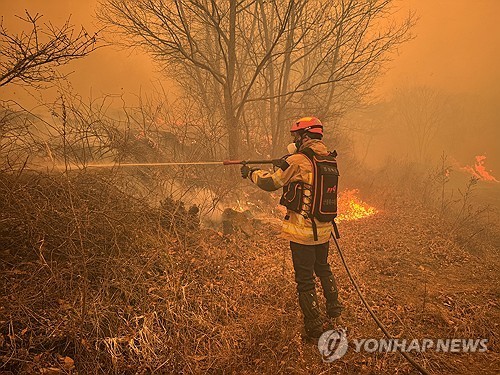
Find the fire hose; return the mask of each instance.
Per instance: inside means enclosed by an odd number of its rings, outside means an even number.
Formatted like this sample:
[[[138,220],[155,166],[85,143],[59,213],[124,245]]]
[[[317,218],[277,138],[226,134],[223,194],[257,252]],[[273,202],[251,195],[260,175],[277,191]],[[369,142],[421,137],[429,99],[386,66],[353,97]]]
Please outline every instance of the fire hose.
[[[382,331],[389,340],[393,340],[393,338],[387,330],[385,326],[379,320],[365,299],[358,285],[354,279],[347,264],[342,251],[338,243],[337,238],[339,237],[336,229],[336,235],[331,232],[331,238],[333,239],[344,267],[349,278],[365,307],[377,325]],[[401,348],[397,347],[398,352],[417,370],[424,375],[429,375],[428,371],[420,365],[412,358],[405,352],[401,350]],[[337,225],[334,225],[335,230]]]

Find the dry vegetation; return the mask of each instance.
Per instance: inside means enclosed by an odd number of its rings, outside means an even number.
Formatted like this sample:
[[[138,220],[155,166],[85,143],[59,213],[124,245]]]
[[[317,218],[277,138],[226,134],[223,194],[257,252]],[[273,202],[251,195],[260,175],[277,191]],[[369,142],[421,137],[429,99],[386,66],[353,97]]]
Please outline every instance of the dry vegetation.
[[[113,174],[87,172],[54,174],[24,172],[1,174],[1,255],[0,338],[1,372],[7,374],[193,373],[204,372],[229,373],[294,373],[336,371],[347,373],[410,373],[411,369],[398,354],[349,353],[331,365],[322,363],[316,346],[302,339],[300,313],[296,305],[295,288],[287,243],[277,238],[279,227],[270,220],[260,225],[254,220],[254,236],[238,232],[224,237],[218,230],[193,228],[186,232],[186,223],[197,223],[186,210],[179,210],[179,202],[172,200],[161,209],[117,189]],[[380,209],[377,215],[361,220],[341,223],[342,245],[354,273],[373,308],[394,335],[404,338],[486,337],[490,352],[481,354],[447,354],[428,352],[417,357],[432,373],[494,373],[500,363],[496,352],[498,325],[498,231],[465,240],[469,233],[454,230],[454,221],[441,217],[438,212],[387,188],[370,202]],[[383,337],[362,307],[335,254],[330,257],[341,287],[341,295],[347,308],[345,318],[351,338]]]
[[[144,162],[196,157],[185,139],[149,126],[145,132],[147,108],[129,112],[126,121],[118,122],[89,104],[61,95],[49,121],[17,109],[3,111],[0,180],[0,287],[0,370],[3,374],[48,374],[235,373],[317,373],[340,370],[346,373],[411,373],[409,365],[397,354],[349,353],[334,364],[322,364],[316,345],[303,340],[288,244],[279,238],[278,196],[257,190],[234,173],[206,168],[146,168],[74,169],[74,164],[82,165],[106,157],[112,161]],[[499,238],[498,213],[477,205],[478,190],[494,196],[498,186],[477,181],[450,181],[445,175],[445,159],[435,170],[399,161],[377,172],[366,171],[350,157],[348,142],[340,154],[343,165],[342,186],[359,188],[363,198],[377,208],[377,215],[357,221],[341,221],[342,245],[354,273],[374,310],[395,336],[403,338],[488,338],[490,351],[483,354],[445,354],[429,352],[417,356],[419,361],[433,373],[494,373],[499,364],[496,346],[499,312],[497,279]],[[377,338],[382,336],[361,305],[333,250],[331,257],[346,307],[345,320],[350,338]],[[32,165],[44,165],[45,171],[27,169]],[[232,221],[228,232],[220,217]],[[204,215],[214,210],[220,212],[209,219]],[[224,214],[223,208],[238,208]]]

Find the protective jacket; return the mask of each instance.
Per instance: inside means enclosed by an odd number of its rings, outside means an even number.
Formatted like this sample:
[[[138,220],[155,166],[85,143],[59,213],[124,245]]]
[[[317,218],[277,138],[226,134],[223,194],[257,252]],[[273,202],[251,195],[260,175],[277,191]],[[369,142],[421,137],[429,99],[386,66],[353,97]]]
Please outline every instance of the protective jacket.
[[[273,173],[261,170],[257,170],[251,173],[250,177],[253,182],[262,189],[268,191],[274,191],[293,182],[301,181],[309,185],[313,185],[313,167],[310,160],[304,155],[299,152],[288,157],[286,161],[289,165],[285,170],[279,169]],[[311,245],[320,244],[328,242],[332,228],[332,222],[320,222],[316,219],[309,218],[305,215],[287,209],[287,213],[283,221],[282,232],[282,237],[293,242],[305,245]],[[305,141],[301,146],[299,151],[309,148],[319,155],[328,155],[328,151],[326,145],[320,140],[313,140]],[[317,242],[314,239],[312,220],[315,220],[317,231]]]

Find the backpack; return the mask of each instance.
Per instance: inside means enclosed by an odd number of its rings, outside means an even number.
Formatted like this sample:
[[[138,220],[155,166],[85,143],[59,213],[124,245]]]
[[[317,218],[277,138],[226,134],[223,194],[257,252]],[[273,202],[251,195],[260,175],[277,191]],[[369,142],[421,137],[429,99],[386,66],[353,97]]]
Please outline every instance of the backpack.
[[[337,197],[339,173],[336,158],[337,154],[335,150],[327,155],[316,155],[309,147],[301,152],[310,160],[313,167],[312,202],[310,208],[310,216],[321,222],[332,222],[337,215]]]
[[[314,239],[317,240],[317,233],[315,219],[321,222],[332,222],[334,225],[334,219],[337,215],[337,200],[338,182],[339,174],[336,160],[337,152],[333,151],[326,155],[316,155],[312,149],[308,148],[300,152],[310,160],[313,172],[313,181],[312,186],[301,181],[291,183],[283,187],[283,192],[280,203],[292,211],[297,212],[307,218],[311,218],[313,227]]]

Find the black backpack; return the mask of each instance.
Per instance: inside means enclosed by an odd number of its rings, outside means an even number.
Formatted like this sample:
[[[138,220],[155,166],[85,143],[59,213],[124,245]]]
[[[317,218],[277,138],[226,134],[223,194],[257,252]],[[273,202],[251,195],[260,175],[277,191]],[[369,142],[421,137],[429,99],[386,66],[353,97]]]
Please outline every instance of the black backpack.
[[[301,151],[311,162],[313,170],[313,182],[311,186],[301,181],[291,183],[283,187],[283,194],[279,203],[293,211],[321,222],[330,222],[334,223],[334,219],[337,215],[337,198],[339,174],[336,160],[337,152],[333,151],[326,155],[316,155],[312,149],[308,148]],[[317,233],[315,220],[312,220],[315,241],[317,239]],[[303,191],[311,191],[311,197],[307,196]]]
[[[336,151],[331,152],[327,155],[321,155],[315,154],[309,147],[301,152],[311,161],[313,168],[312,203],[310,209],[310,216],[315,218],[321,222],[332,222],[337,215],[337,199],[339,172],[337,166],[336,155]]]

